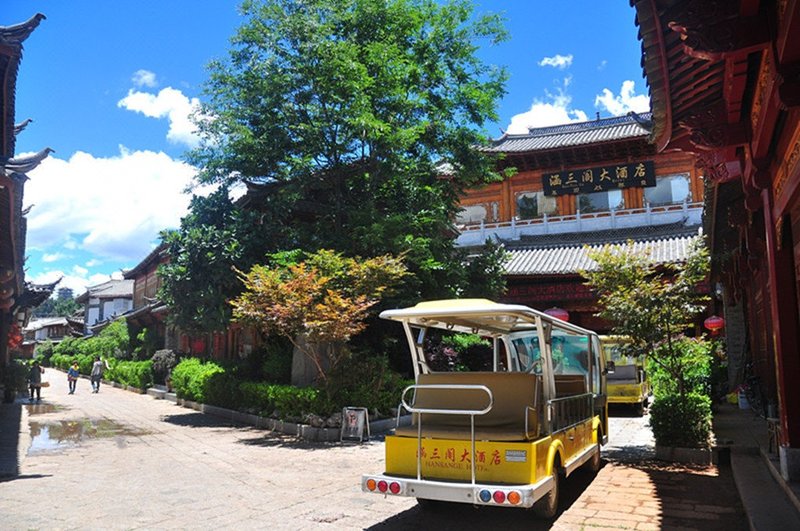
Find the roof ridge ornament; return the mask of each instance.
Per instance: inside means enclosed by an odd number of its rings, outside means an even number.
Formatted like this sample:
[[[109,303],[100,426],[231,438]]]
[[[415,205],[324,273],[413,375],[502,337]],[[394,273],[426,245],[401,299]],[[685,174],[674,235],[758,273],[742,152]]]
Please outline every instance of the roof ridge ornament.
[[[38,13],[25,22],[10,26],[0,26],[0,43],[15,47],[20,47],[22,42],[27,38],[45,17],[42,13]]]

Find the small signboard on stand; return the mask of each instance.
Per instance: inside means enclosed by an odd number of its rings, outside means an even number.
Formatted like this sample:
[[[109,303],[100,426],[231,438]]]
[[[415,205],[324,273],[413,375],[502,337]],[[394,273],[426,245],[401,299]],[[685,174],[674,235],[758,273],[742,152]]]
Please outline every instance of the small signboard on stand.
[[[340,441],[355,441],[362,442],[369,439],[370,435],[369,426],[368,412],[367,408],[361,407],[344,407],[342,414],[342,423]]]

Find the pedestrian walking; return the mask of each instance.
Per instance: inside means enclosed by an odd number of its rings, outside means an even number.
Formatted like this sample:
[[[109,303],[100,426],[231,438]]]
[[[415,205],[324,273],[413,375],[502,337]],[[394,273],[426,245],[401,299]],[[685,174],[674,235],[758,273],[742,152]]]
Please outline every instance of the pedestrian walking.
[[[76,384],[80,373],[79,368],[77,361],[73,361],[72,365],[70,367],[67,372],[67,376],[69,388],[69,394],[74,394],[76,388]]]
[[[33,402],[35,397],[37,401],[41,400],[42,375],[44,372],[44,368],[40,366],[39,361],[35,360],[30,368],[28,380],[29,384],[30,396],[29,401]]]
[[[102,359],[98,356],[96,356],[92,368],[90,377],[93,390],[93,393],[98,393],[104,370],[110,368],[106,360]]]

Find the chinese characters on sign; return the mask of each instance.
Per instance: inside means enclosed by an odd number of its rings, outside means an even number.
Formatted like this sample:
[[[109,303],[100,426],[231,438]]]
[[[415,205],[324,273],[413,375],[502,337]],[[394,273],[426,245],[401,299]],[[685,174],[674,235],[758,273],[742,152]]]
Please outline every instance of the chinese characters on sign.
[[[425,466],[435,468],[469,469],[471,465],[471,452],[467,449],[461,449],[457,450],[453,447],[442,447],[434,446],[432,449],[423,445],[420,452]],[[497,466],[501,464],[501,453],[497,449],[490,452],[479,450],[476,453],[476,466],[477,470],[483,470],[487,467]]]
[[[596,192],[633,187],[651,187],[656,185],[656,180],[653,160],[626,164],[620,164],[591,168],[578,169],[543,174],[543,186],[544,194],[550,196]]]

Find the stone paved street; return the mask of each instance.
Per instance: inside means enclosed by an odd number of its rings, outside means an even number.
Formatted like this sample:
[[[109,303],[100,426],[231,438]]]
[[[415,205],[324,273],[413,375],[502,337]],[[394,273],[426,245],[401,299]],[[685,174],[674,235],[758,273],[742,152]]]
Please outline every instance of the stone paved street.
[[[358,486],[361,473],[382,471],[383,446],[380,440],[361,445],[307,443],[246,426],[238,426],[167,402],[105,386],[99,394],[91,394],[88,381],[80,380],[77,394],[68,396],[64,374],[48,369],[50,388],[44,389],[42,405],[24,405],[20,422],[21,476],[0,483],[0,529],[453,529],[579,529],[605,525],[618,529],[694,528],[699,529],[746,529],[730,473],[713,467],[699,470],[665,468],[648,459],[653,445],[643,419],[632,417],[613,418],[607,464],[596,478],[581,472],[570,477],[563,492],[565,509],[555,523],[539,521],[525,510],[476,510],[468,506],[433,514],[421,510],[413,500],[362,494]],[[13,406],[4,405],[1,414],[7,416]],[[3,417],[0,427],[8,428],[8,419]]]

